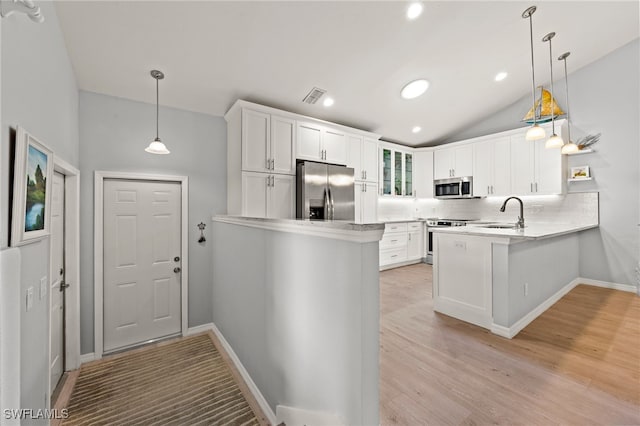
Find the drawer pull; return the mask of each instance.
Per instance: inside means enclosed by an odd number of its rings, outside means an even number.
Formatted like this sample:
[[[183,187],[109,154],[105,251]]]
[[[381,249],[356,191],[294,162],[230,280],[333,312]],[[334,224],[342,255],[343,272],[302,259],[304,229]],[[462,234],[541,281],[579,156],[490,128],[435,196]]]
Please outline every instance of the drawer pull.
[[[392,255],[391,258],[399,257],[398,256],[398,255]]]
[[[391,242],[396,242],[399,240],[391,240]]]

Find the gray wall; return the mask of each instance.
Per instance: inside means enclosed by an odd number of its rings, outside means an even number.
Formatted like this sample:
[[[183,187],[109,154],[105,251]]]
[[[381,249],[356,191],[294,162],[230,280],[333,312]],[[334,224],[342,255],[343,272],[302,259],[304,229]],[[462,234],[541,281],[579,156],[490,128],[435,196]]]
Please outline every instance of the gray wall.
[[[212,322],[211,291],[211,250],[210,221],[212,214],[226,213],[226,124],[223,118],[164,107],[160,107],[160,137],[171,151],[171,155],[154,155],[146,153],[144,149],[155,136],[155,105],[81,91],[80,95],[81,185],[81,353],[93,353],[94,339],[94,316],[93,267],[94,171],[122,171],[189,176],[189,327]],[[196,226],[200,221],[208,225],[205,234],[208,241],[202,244],[198,243],[199,231]],[[161,84],[178,84],[169,76]]]
[[[78,93],[75,78],[52,2],[40,2],[39,4],[46,19],[43,24],[35,24],[22,14],[2,19],[2,101],[0,166],[1,180],[0,195],[3,220],[0,229],[0,248],[8,247],[9,212],[10,165],[13,160],[10,156],[10,129],[20,125],[51,148],[60,157],[77,167],[79,157],[78,136]],[[37,294],[40,278],[49,275],[49,239],[44,240],[21,247],[21,301],[30,285],[34,287],[34,307],[28,313],[22,305],[21,312],[21,379],[22,385],[21,404],[23,408],[42,408],[47,406],[48,392],[48,339],[49,317],[48,295],[41,300]]]
[[[213,222],[213,290],[212,299],[214,322],[233,349],[273,411],[279,405],[340,416],[347,425],[379,425],[378,400],[379,296],[378,243],[359,243]]]
[[[639,201],[640,181],[640,80],[640,41],[637,39],[589,65],[570,74],[569,78],[572,136],[574,141],[587,134],[603,133],[595,148],[595,153],[569,157],[568,167],[590,165],[594,181],[571,183],[568,191],[600,191],[600,228],[583,232],[580,236],[580,277],[611,282],[636,285],[636,272],[639,256],[638,225],[640,217]],[[520,119],[530,107],[531,98],[527,96],[521,100],[451,138],[450,142],[510,129],[520,126]],[[554,85],[558,102],[562,107],[566,106],[564,77],[560,77]],[[563,75],[560,62],[556,71]]]

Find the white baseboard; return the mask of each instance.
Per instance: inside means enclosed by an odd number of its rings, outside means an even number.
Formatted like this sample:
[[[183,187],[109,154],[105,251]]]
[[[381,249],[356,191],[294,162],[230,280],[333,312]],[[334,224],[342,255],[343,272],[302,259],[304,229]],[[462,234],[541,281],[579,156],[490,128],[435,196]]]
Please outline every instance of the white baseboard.
[[[80,359],[80,363],[81,365],[85,363],[91,362],[96,360],[100,358],[96,357],[96,354],[92,352],[92,353],[81,354]]]
[[[346,422],[335,414],[306,410],[280,405],[276,406],[276,416],[278,424],[284,423],[287,426],[317,426],[330,425],[337,426],[346,425]]]
[[[527,314],[510,327],[503,326],[493,323],[491,326],[491,332],[500,336],[510,339],[516,336],[517,334],[534,320],[548,309],[576,286],[580,283],[580,279],[575,279],[570,282]]]
[[[493,323],[491,326],[491,332],[497,335],[511,339],[517,335],[524,328],[579,284],[594,286],[628,292],[634,293],[638,293],[638,287],[632,285],[615,283],[578,277],[572,281],[549,298],[543,302],[510,327],[506,327]]]
[[[637,293],[638,287],[633,285],[616,283],[603,281],[584,278],[577,278],[576,280],[578,284],[582,284],[612,289],[628,292]]]
[[[207,323],[205,324],[204,324],[193,327],[188,328],[185,334],[183,335],[188,336],[189,336],[204,332],[212,331],[214,328],[214,324],[212,323]]]
[[[208,330],[212,330],[220,342],[234,364],[236,368],[244,380],[269,422],[274,426],[278,424],[276,421],[276,416],[264,397],[235,353],[232,348],[214,323],[205,325],[209,327]]]

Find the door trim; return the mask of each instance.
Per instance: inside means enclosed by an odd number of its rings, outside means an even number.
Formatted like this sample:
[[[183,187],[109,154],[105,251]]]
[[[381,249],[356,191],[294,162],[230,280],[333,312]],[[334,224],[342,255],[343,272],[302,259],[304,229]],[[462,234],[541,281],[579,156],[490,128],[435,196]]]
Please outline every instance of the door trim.
[[[66,281],[72,285],[67,288],[65,295],[65,309],[64,328],[65,350],[63,371],[69,371],[79,368],[81,364],[80,357],[80,223],[80,171],[64,160],[54,154],[54,171],[61,173],[65,176],[64,190],[65,194],[65,235],[64,244],[65,258],[64,262]],[[49,311],[48,352],[47,370],[48,374],[48,389],[51,389],[51,324]],[[52,257],[51,238],[49,238],[49,281],[54,275]],[[48,306],[51,306],[51,282],[47,282]]]
[[[181,248],[183,263],[181,278],[181,334],[185,337],[188,327],[188,271],[189,267],[188,254],[188,176],[182,176],[164,175],[127,172],[95,171],[94,188],[94,349],[95,359],[100,359],[103,355],[103,322],[104,318],[103,307],[103,266],[104,255],[103,251],[104,201],[104,192],[103,188],[105,179],[119,179],[148,181],[175,182],[181,183]]]

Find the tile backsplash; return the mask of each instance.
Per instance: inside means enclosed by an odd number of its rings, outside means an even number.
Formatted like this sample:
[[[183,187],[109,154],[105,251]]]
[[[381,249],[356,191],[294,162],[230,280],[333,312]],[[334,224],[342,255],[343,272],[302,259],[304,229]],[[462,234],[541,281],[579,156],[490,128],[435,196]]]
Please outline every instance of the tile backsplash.
[[[478,199],[443,200],[427,199],[395,199],[379,197],[378,206],[378,220],[383,221],[433,217],[455,219],[475,219],[500,222],[515,222],[519,213],[519,203],[514,200],[509,202],[503,214],[499,210],[506,197],[490,197]],[[523,196],[525,221],[535,223],[599,224],[599,195],[596,191],[595,192],[571,193],[564,195],[538,196]]]

